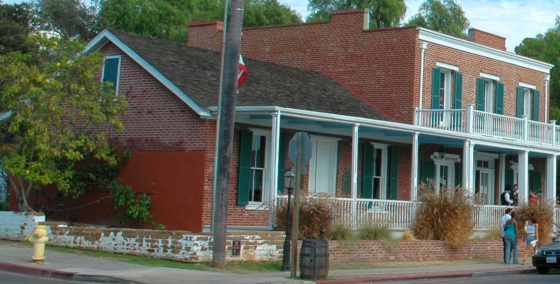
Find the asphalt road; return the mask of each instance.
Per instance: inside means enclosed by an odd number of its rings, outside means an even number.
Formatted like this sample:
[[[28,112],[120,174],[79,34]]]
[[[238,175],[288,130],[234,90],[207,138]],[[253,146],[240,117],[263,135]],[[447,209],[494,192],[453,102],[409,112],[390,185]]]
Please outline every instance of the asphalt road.
[[[12,283],[16,284],[22,283],[20,284],[39,283],[79,283],[92,283],[94,282],[73,281],[69,281],[51,278],[36,277],[25,274],[13,273],[2,271],[0,271],[0,283]]]
[[[495,284],[499,283],[516,284],[527,284],[531,283],[548,284],[556,284],[560,283],[560,269],[555,271],[552,271],[548,274],[539,274],[535,273],[525,274],[499,275],[480,276],[476,277],[453,278],[431,279],[426,279],[411,281],[406,281],[390,282],[393,284],[407,284],[442,283],[465,284],[470,284],[474,283],[479,284]]]

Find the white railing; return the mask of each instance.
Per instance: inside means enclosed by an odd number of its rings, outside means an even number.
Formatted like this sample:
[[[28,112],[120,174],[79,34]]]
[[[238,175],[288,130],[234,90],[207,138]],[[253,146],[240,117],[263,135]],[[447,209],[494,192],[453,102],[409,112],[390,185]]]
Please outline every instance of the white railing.
[[[417,114],[417,120],[416,124],[422,126],[426,127],[446,130],[458,132],[465,132],[467,131],[466,127],[467,123],[466,110],[462,109],[457,109],[441,110],[416,110]]]
[[[326,199],[326,202],[332,210],[333,220],[333,224],[344,224],[349,227],[356,228],[363,224],[379,224],[386,225],[393,230],[406,230],[411,228],[415,218],[417,203],[412,201],[394,200],[357,199],[354,207],[354,200],[350,198],[339,198],[331,197]],[[472,216],[473,218],[476,231],[487,231],[492,229],[499,228],[501,218],[505,212],[506,206],[488,205],[476,205]],[[276,199],[277,206],[285,206],[287,202],[287,195],[282,195]],[[554,218],[555,222],[560,225],[560,211],[556,207]],[[307,197],[306,198],[311,199],[314,197]]]
[[[549,145],[554,145],[559,144],[560,138],[560,127],[555,125],[555,120],[550,123],[545,123],[529,120],[526,116],[522,118],[513,117],[475,110],[473,105],[469,105],[467,109],[431,109],[423,110],[415,109],[414,121],[415,125],[448,131],[478,134],[486,136],[490,136]]]

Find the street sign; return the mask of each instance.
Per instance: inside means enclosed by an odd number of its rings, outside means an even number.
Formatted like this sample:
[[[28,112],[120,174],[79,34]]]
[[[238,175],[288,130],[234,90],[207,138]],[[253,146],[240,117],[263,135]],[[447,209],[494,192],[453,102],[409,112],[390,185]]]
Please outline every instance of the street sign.
[[[297,161],[298,149],[302,150],[301,156],[302,154],[302,174],[307,174],[307,166],[306,166],[309,161],[311,157],[312,151],[312,144],[309,135],[305,132],[297,132],[292,138],[289,142],[289,151],[288,156],[290,161],[297,167]],[[300,148],[298,144],[302,144]]]

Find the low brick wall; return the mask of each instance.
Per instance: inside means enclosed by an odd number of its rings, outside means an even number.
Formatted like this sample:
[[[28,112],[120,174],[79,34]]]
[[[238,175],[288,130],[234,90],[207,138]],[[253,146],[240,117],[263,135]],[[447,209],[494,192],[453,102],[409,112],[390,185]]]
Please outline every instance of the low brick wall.
[[[47,223],[49,243],[51,245],[151,257],[186,262],[210,262],[212,258],[212,233],[207,233],[194,234],[187,231],[169,231],[134,229],[88,227],[74,227],[61,224]],[[424,240],[416,240],[387,242],[381,241],[357,241],[347,242],[329,241],[330,263],[355,262],[418,261],[479,259],[501,262],[503,257],[503,248],[501,240],[477,240],[473,239],[463,247],[456,250],[450,250],[442,241]],[[229,232],[226,240],[227,248],[226,256],[228,262],[251,261],[281,261],[283,252],[284,233],[276,231],[266,231],[264,232]],[[25,236],[30,235],[34,226],[45,219],[43,215],[23,214],[8,212],[0,212],[0,238],[5,239],[22,241]],[[239,240],[241,250],[239,256],[232,256],[232,243],[234,239]],[[524,243],[519,241],[519,261],[521,261],[525,247]]]

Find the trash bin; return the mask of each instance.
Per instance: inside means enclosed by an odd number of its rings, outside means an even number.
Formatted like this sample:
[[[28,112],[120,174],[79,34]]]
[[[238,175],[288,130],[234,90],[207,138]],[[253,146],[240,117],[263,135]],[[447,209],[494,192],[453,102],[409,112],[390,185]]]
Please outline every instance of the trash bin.
[[[310,239],[303,239],[302,246],[300,252],[300,277],[304,279],[322,278],[326,278],[328,276],[329,260],[329,254],[328,241],[324,240]]]

